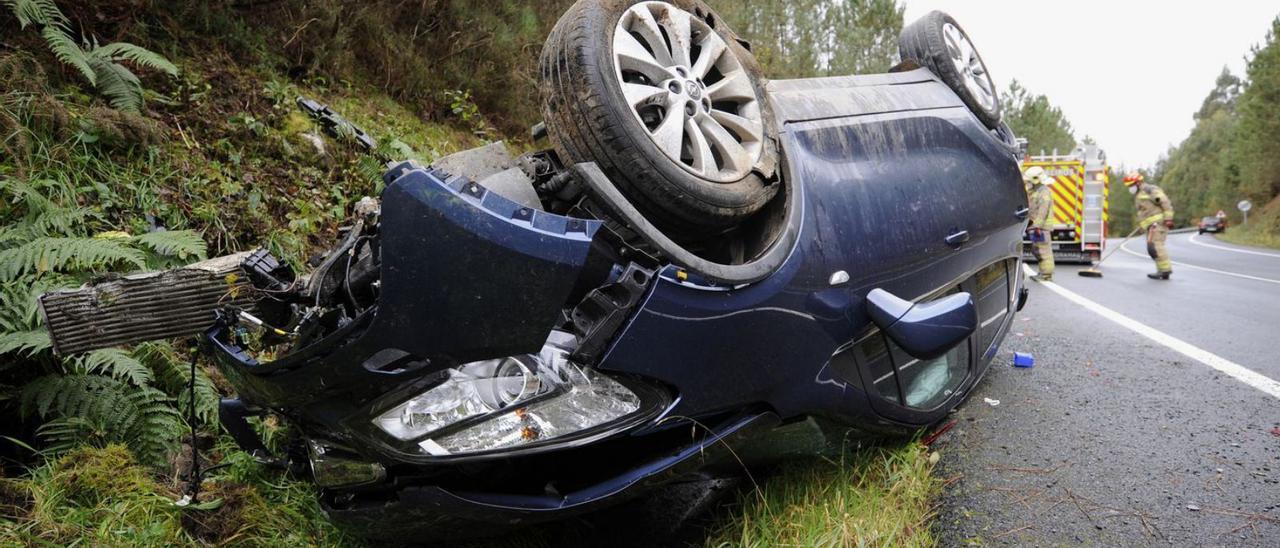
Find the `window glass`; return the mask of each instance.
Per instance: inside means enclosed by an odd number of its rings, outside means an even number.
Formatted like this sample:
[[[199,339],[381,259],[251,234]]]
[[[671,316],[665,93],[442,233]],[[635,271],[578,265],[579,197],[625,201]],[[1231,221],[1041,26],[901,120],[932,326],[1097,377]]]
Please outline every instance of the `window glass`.
[[[969,365],[969,342],[965,341],[941,357],[930,360],[921,360],[911,357],[896,344],[892,344],[894,361],[898,366],[899,378],[905,406],[922,409],[931,409],[940,404],[951,396],[967,376]]]
[[[873,387],[871,391],[895,403],[901,403],[897,381],[894,377],[894,372],[885,336],[878,331],[876,331],[859,342],[855,347],[859,363],[869,374]]]

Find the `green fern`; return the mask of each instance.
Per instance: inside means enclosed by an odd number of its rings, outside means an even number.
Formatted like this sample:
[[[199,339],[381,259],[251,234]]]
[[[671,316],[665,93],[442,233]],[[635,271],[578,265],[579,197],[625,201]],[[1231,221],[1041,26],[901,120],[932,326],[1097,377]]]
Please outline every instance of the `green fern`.
[[[0,355],[14,353],[30,357],[51,348],[51,342],[47,331],[43,329],[36,330],[0,333]]]
[[[156,70],[176,78],[180,70],[163,56],[134,44],[117,42],[99,46],[96,41],[87,49],[77,43],[70,29],[69,21],[52,0],[1,0],[18,18],[21,29],[31,25],[39,25],[47,46],[59,61],[72,67],[91,85],[106,97],[113,108],[135,112],[140,112],[144,102],[142,85],[137,76],[121,63],[126,62],[140,68]]]
[[[45,25],[51,25],[65,28],[69,25],[67,19],[57,7],[53,0],[2,0],[1,3],[9,7],[19,21],[20,27],[24,29],[30,24]]]
[[[117,348],[95,350],[76,358],[72,364],[73,370],[82,374],[95,373],[103,373],[115,379],[123,379],[137,386],[149,386],[153,379],[152,371],[127,351]]]
[[[43,453],[50,457],[56,457],[83,445],[87,445],[101,448],[110,443],[112,438],[105,425],[100,421],[91,420],[83,417],[67,417],[47,422],[36,430],[36,434],[44,443]]]
[[[176,398],[179,410],[185,414],[190,407],[190,365],[188,361],[179,358],[169,343],[150,342],[137,345],[133,354],[155,374],[154,385]],[[212,381],[201,368],[197,368],[195,381],[196,413],[198,420],[205,424],[216,424],[218,407],[221,396]]]
[[[93,59],[70,37],[66,30],[52,25],[44,27],[40,34],[45,38],[48,47],[60,61],[76,69],[91,85],[96,87],[98,83],[98,71],[90,65]]]
[[[70,207],[66,208],[52,208],[38,214],[29,224],[31,234],[36,237],[43,236],[62,236],[76,232],[90,219],[100,219],[99,215],[90,209],[79,207]]]
[[[143,103],[143,93],[141,83],[135,74],[122,65],[103,59],[95,57],[89,57],[88,62],[96,74],[98,91],[107,97],[112,107],[120,110],[139,112]]]
[[[92,270],[119,265],[126,265],[145,269],[145,257],[142,252],[113,239],[99,238],[66,238],[42,237],[13,248],[0,251],[0,282],[7,282],[29,273],[38,273],[63,270]]]
[[[172,230],[145,233],[132,238],[133,242],[144,246],[159,254],[184,259],[204,259],[206,255],[206,245],[201,235],[197,232],[190,230]]]
[[[116,63],[123,61],[127,61],[138,67],[161,71],[175,78],[179,75],[179,69],[166,58],[156,53],[130,43],[117,42],[95,47],[89,51],[89,55]]]
[[[169,397],[155,388],[135,386],[113,378],[95,375],[73,374],[69,375],[49,375],[36,379],[23,387],[21,395],[21,410],[24,416],[34,415],[46,420],[67,419],[76,416],[94,427],[97,436],[106,442],[118,442],[126,444],[144,461],[155,463],[162,462],[183,432],[183,422]]]

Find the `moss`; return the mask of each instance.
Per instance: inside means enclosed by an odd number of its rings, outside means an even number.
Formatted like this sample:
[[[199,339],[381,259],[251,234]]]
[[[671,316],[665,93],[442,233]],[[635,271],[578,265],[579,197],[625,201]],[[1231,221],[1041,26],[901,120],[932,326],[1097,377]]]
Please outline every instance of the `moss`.
[[[15,518],[8,529],[12,540],[27,544],[45,543],[62,544],[84,543],[95,544],[116,544],[120,543],[154,545],[184,543],[189,539],[179,524],[179,509],[173,505],[172,494],[165,491],[123,446],[113,445],[102,449],[86,447],[71,451],[62,457],[35,470],[29,478],[17,480],[14,486],[28,494],[30,503]]]

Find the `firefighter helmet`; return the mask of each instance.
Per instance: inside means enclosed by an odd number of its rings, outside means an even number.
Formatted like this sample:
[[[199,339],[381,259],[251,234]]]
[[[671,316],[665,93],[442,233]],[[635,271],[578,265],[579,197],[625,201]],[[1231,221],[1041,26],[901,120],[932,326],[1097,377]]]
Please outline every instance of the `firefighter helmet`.
[[[1024,182],[1031,185],[1038,184],[1047,184],[1051,183],[1052,179],[1046,176],[1045,170],[1039,166],[1032,166],[1023,173],[1023,178]]]
[[[1145,178],[1143,174],[1139,172],[1132,172],[1123,177],[1123,183],[1127,186],[1133,186],[1144,182]]]

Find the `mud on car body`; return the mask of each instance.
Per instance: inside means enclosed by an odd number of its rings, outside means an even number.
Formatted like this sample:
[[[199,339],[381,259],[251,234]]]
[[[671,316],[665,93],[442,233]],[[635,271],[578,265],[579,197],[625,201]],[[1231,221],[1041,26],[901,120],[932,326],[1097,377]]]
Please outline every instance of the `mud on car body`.
[[[363,199],[338,243],[303,276],[261,251],[154,276],[118,279],[41,299],[54,342],[62,353],[197,330],[239,396],[222,404],[221,421],[243,447],[268,463],[291,459],[308,467],[331,518],[372,537],[462,537],[589,512],[669,485],[729,473],[740,466],[837,448],[852,434],[907,434],[933,423],[963,401],[985,372],[1024,296],[1018,260],[1027,207],[1016,161],[1017,141],[1000,119],[992,81],[970,41],[951,18],[936,11],[903,30],[902,63],[886,74],[771,81],[762,77],[746,46],[701,1],[582,1],[569,10],[548,39],[541,68],[547,149],[513,158],[499,143],[441,159],[430,166],[392,162],[379,200]],[[272,456],[248,426],[247,417],[266,412],[281,416],[303,434],[291,456]],[[131,295],[156,283],[171,289],[163,308]]]

